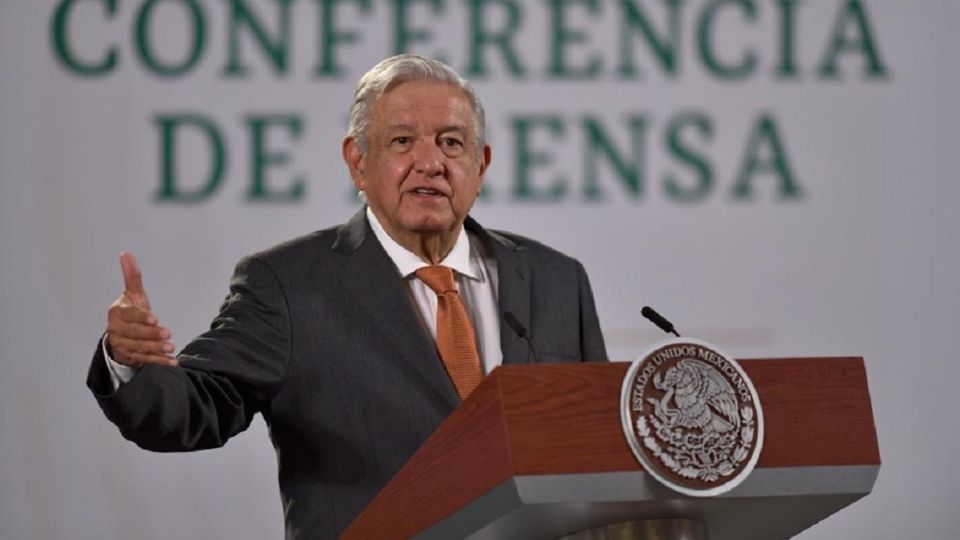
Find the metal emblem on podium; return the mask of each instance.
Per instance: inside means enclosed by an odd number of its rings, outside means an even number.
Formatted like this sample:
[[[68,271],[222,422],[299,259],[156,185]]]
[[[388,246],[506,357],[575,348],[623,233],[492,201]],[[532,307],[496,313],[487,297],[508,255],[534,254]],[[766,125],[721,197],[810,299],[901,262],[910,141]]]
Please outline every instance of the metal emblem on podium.
[[[764,431],[762,410],[754,385],[739,364],[710,344],[696,339],[680,338],[659,343],[633,362],[624,380],[621,393],[621,419],[628,444],[646,472],[670,489],[692,496],[714,496],[731,490],[744,480],[754,468],[761,453]]]

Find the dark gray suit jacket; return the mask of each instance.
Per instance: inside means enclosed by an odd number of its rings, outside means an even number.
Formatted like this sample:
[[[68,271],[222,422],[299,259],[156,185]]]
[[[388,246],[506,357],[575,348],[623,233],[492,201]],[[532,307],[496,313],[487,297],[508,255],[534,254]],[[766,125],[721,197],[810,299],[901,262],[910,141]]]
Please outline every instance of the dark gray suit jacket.
[[[264,414],[277,455],[288,539],[332,538],[345,528],[459,403],[458,397],[440,362],[432,339],[419,320],[398,271],[373,234],[362,210],[344,225],[304,236],[240,261],[231,282],[230,292],[210,329],[182,350],[179,369],[147,366],[114,393],[99,346],[87,382],[107,417],[118,426],[124,437],[149,450],[180,451],[217,447],[248,426],[256,413]],[[480,238],[498,263],[500,312],[511,311],[528,330],[541,363],[607,359],[588,278],[579,262],[523,237],[485,230],[470,218],[465,227]],[[528,344],[502,323],[500,336],[504,363],[526,363],[532,356]]]

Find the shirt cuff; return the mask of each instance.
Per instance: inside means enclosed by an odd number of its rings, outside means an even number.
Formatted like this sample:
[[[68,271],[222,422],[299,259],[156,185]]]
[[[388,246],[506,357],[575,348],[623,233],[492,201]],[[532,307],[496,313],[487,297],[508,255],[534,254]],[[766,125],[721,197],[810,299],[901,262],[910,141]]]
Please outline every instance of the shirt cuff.
[[[103,355],[109,372],[112,385],[115,392],[123,384],[128,382],[133,378],[137,371],[136,369],[127,366],[114,361],[108,351],[107,344],[107,334],[105,333],[101,343]]]

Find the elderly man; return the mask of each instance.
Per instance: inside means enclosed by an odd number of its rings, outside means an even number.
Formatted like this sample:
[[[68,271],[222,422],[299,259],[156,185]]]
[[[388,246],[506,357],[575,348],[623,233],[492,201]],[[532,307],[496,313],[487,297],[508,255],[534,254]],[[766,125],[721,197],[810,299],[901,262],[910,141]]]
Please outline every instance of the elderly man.
[[[468,217],[492,157],[485,140],[484,112],[471,86],[445,64],[418,56],[402,55],[384,60],[365,74],[358,84],[342,153],[356,187],[364,193],[367,205],[346,224],[300,237],[240,261],[226,299],[210,329],[174,356],[170,333],[150,310],[136,261],[129,253],[120,256],[126,289],[109,310],[107,331],[92,363],[88,383],[105,414],[127,438],[152,451],[183,451],[220,446],[247,426],[258,411],[266,419],[277,452],[287,538],[333,537],[345,528],[423,442],[491,370],[501,363],[557,362],[607,359],[587,276],[579,262],[526,238],[487,230]],[[504,315],[528,332],[534,349],[502,320]]]

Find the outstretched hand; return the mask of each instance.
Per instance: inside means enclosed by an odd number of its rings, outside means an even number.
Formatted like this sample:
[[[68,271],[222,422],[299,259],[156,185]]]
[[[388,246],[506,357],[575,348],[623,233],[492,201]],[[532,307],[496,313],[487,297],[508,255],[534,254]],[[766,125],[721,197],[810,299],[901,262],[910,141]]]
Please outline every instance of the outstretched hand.
[[[145,364],[157,364],[167,366],[175,366],[178,362],[172,355],[176,349],[170,340],[171,334],[170,330],[158,324],[158,319],[151,311],[148,298],[143,286],[141,272],[138,264],[132,253],[122,252],[120,258],[121,268],[123,273],[125,289],[118,299],[108,309],[107,346],[114,361],[132,367],[137,368]]]

